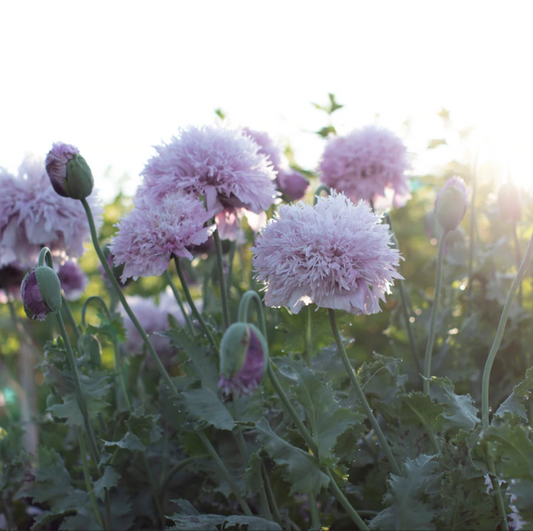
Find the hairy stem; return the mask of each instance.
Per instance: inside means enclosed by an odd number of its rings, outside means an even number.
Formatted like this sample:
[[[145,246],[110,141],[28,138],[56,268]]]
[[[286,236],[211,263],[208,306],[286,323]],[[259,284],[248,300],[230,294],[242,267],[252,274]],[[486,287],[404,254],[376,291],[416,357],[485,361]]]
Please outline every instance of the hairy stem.
[[[217,268],[221,295],[223,315],[224,329],[228,328],[231,322],[229,308],[229,302],[224,273],[222,245],[218,229],[213,234],[215,242],[217,259]]]
[[[334,310],[329,309],[330,322],[332,330],[337,346],[337,348],[356,394],[361,402],[366,415],[371,424],[374,429],[382,447],[390,463],[394,474],[401,476],[400,469],[380,426],[375,417],[363,391],[348,357],[345,350],[336,321]]]
[[[175,285],[169,272],[166,270],[164,274],[165,279],[170,287],[174,295],[176,301],[181,311],[186,323],[188,330],[194,337],[195,333],[195,329],[191,319],[183,304],[180,293]]]
[[[445,243],[449,232],[449,231],[444,230],[439,240],[438,247],[435,285],[434,300],[431,312],[430,323],[424,361],[424,380],[423,385],[424,393],[429,395],[430,389],[431,366],[433,349],[435,337],[435,329],[436,317],[438,310],[440,295],[442,280],[442,274]]]

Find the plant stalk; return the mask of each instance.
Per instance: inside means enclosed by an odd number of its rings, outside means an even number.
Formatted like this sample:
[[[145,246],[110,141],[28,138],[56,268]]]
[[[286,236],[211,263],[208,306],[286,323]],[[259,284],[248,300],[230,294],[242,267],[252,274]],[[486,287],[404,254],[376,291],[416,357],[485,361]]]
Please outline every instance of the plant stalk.
[[[183,304],[180,293],[176,287],[168,270],[165,270],[164,276],[174,295],[176,301],[181,311],[186,323],[188,330],[194,337],[195,333],[195,329],[191,319]]]
[[[224,329],[228,328],[231,322],[230,318],[228,294],[225,280],[223,262],[223,256],[221,239],[217,228],[213,234],[215,242],[217,259],[217,266],[220,288],[222,304],[223,316]]]

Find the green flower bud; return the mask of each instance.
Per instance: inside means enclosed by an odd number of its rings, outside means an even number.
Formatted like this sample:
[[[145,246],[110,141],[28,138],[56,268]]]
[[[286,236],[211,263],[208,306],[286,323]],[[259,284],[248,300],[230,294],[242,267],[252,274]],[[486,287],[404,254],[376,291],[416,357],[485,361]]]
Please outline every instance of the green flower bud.
[[[437,196],[435,204],[435,212],[437,220],[444,230],[449,231],[458,227],[466,212],[467,206],[467,193],[464,181],[460,178],[456,177],[452,177],[447,181],[445,185],[440,191]]]
[[[94,185],[94,179],[90,168],[84,158],[80,155],[76,155],[73,159],[69,160],[67,164],[67,171],[66,186],[69,197],[76,199],[83,199],[91,195]]]
[[[88,358],[91,364],[97,367],[101,366],[102,350],[100,342],[96,336],[91,334],[85,334],[80,337],[78,345],[79,349],[83,356]]]
[[[55,271],[51,267],[45,266],[40,266],[35,269],[35,274],[42,300],[52,312],[56,312],[60,310],[62,305],[61,287],[59,279]]]

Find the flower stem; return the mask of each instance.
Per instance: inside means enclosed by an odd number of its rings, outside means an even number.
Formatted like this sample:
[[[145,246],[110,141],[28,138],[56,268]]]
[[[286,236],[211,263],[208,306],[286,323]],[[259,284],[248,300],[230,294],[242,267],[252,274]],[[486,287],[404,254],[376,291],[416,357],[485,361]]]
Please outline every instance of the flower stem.
[[[314,493],[310,492],[308,494],[310,507],[311,519],[311,529],[320,531],[321,527],[318,509],[317,505],[316,496]]]
[[[229,302],[228,297],[228,293],[226,289],[224,273],[223,261],[223,257],[222,246],[218,230],[215,230],[214,234],[213,234],[215,242],[217,259],[217,268],[221,295],[223,315],[224,329],[228,328],[230,324]]]
[[[86,489],[88,493],[90,498],[91,504],[97,523],[104,529],[104,526],[94,493],[94,489],[92,487],[86,453],[87,453],[83,434],[77,428],[77,432],[82,460]]]
[[[62,300],[62,308],[64,308],[67,320],[72,329],[77,342],[80,336],[78,327],[74,318],[73,314],[67,301],[64,294],[64,290],[61,290]]]
[[[243,499],[237,486],[228,470],[209,440],[203,431],[197,431],[198,435],[202,443],[211,457],[216,463],[233,492],[243,511],[248,516],[253,516],[253,515],[246,501]]]
[[[330,470],[328,468],[327,473],[330,479],[330,484],[334,494],[337,499],[341,505],[346,511],[350,517],[360,530],[368,531],[368,527],[344,495],[342,491],[338,486]]]
[[[313,349],[312,340],[312,312],[311,305],[308,305],[306,309],[306,317],[305,340],[305,353],[306,361],[309,368],[312,364],[312,347]]]
[[[476,176],[477,172],[477,167],[478,153],[476,153],[473,164],[472,179],[472,193],[470,205],[469,249],[468,266],[468,274],[466,314],[468,315],[472,297],[472,292],[473,286],[472,282],[473,278],[473,263],[475,243],[475,227],[476,223],[475,206],[477,187],[477,180]]]
[[[330,322],[333,334],[337,345],[338,351],[349,377],[351,383],[358,397],[361,402],[366,415],[371,424],[374,429],[382,447],[390,463],[394,474],[401,476],[401,472],[399,467],[382,430],[372,411],[347,355],[337,325],[334,310],[329,309]]]
[[[409,308],[410,304],[408,295],[405,289],[404,281],[401,278],[396,281],[399,287],[402,308],[402,312],[406,325],[409,341],[414,358],[420,373],[423,372],[422,362],[420,358],[410,319]],[[385,213],[385,219],[389,227],[395,247],[399,250],[399,244],[396,236],[393,230],[391,217],[389,213]]]
[[[159,489],[159,494],[160,498],[164,498],[169,485],[172,478],[175,474],[196,460],[205,458],[210,456],[208,454],[201,454],[193,456],[184,459],[177,463],[168,473],[166,477],[162,483]]]
[[[80,199],[83,205],[88,219],[93,245],[104,269],[123,307],[141,336],[147,349],[151,356],[162,378],[174,394],[177,394],[177,390],[168,373],[161,362],[151,342],[146,333],[128,304],[124,295],[117,281],[110,268],[106,258],[99,244],[93,217],[90,207],[85,199]]]
[[[64,342],[67,354],[67,358],[71,371],[75,386],[77,402],[83,417],[85,427],[89,441],[92,456],[96,465],[98,466],[100,459],[100,453],[97,446],[95,436],[90,421],[84,396],[82,390],[78,372],[76,362],[63,320],[60,311],[55,312],[60,331]]]
[[[448,235],[449,231],[444,230],[439,240],[438,247],[435,285],[434,300],[431,312],[430,324],[424,362],[424,380],[423,385],[424,393],[429,395],[430,387],[431,367],[432,357],[435,335],[435,325],[439,302],[442,280],[442,274],[445,243]]]
[[[500,487],[498,479],[496,475],[495,466],[492,453],[492,448],[489,442],[485,442],[485,451],[486,459],[489,470],[491,474],[494,478],[493,483],[493,487],[495,491],[496,503],[497,507],[501,520],[501,529],[505,531],[509,530],[507,519],[506,511]]]
[[[324,185],[320,185],[316,190],[314,194],[314,199],[313,203],[314,207],[318,202],[318,198],[322,192],[326,192],[329,196],[331,194],[331,190],[328,186]]]
[[[233,273],[233,267],[236,250],[236,242],[231,242],[228,260],[228,264],[227,287],[227,294],[228,300],[230,299]]]
[[[266,488],[266,492],[269,503],[274,513],[274,518],[277,523],[281,525],[282,521],[278,506],[272,488],[264,462],[262,462],[262,478],[264,482]]]
[[[518,236],[517,223],[513,221],[513,231],[515,251],[515,261],[517,270],[519,269],[521,262],[521,253],[519,240]],[[522,288],[522,283],[520,282],[518,290],[518,304],[521,308],[523,303]]]
[[[174,260],[177,272],[184,292],[188,303],[194,316],[197,319],[202,330],[207,337],[218,356],[219,354],[218,347],[214,338],[212,334],[197,308],[192,297],[185,278],[179,257],[174,256]]]
[[[177,303],[181,311],[190,332],[194,337],[195,331],[194,326],[190,317],[184,306],[182,301],[181,296],[172,279],[172,277],[168,271],[169,270],[165,270],[164,276],[173,293]]]
[[[502,340],[505,328],[514,297],[521,282],[527,270],[533,251],[533,233],[527,247],[525,255],[520,266],[517,274],[512,284],[505,303],[500,319],[494,340],[487,359],[484,369],[482,383],[482,415],[483,429],[487,429],[489,425],[489,395],[490,375],[493,364]]]

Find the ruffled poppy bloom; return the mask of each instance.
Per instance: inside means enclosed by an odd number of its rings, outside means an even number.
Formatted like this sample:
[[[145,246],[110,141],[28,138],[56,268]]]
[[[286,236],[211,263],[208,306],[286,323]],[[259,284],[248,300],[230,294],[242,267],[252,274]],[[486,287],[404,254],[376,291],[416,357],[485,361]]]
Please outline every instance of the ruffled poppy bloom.
[[[146,197],[137,201],[134,209],[117,223],[119,231],[110,246],[115,266],[125,265],[121,278],[124,283],[130,276],[135,280],[139,277],[158,276],[164,273],[174,255],[192,260],[193,256],[186,247],[204,243],[213,232],[215,227],[204,227],[204,223],[212,217],[212,213],[206,211],[201,201],[193,196],[178,192],[166,194],[161,202]]]
[[[273,204],[276,193],[274,185],[275,173],[266,156],[258,153],[258,146],[250,138],[238,131],[222,127],[206,127],[182,129],[177,137],[173,137],[170,143],[156,147],[157,154],[148,161],[141,174],[145,178],[136,195],[140,197],[158,200],[173,192],[182,191],[205,199],[207,210],[216,214],[216,220],[222,238],[234,239],[237,233],[236,229],[243,214],[250,212],[261,215]]]
[[[372,314],[380,311],[379,300],[384,300],[394,280],[401,277],[397,270],[400,258],[399,252],[391,247],[392,243],[387,224],[381,224],[381,217],[373,212],[368,204],[363,202],[355,205],[343,194],[334,192],[328,197],[319,197],[316,206],[311,206],[301,201],[290,205],[281,205],[274,219],[270,221],[258,237],[253,252],[252,263],[257,273],[256,278],[266,283],[265,304],[275,307],[285,306],[297,314],[303,305],[315,304],[319,307],[344,310],[354,314]]]
[[[322,182],[329,187],[345,194],[354,202],[361,200],[375,203],[387,197],[393,191],[393,206],[398,207],[403,206],[411,196],[406,172],[409,168],[407,150],[400,138],[390,131],[376,126],[371,125],[355,131],[344,137],[333,137],[326,147],[319,165]]]
[[[309,186],[309,181],[300,173],[292,169],[288,166],[288,162],[283,154],[281,149],[270,137],[266,132],[257,131],[247,128],[243,128],[244,133],[254,140],[258,144],[260,148],[258,152],[267,156],[272,164],[277,174],[275,181],[276,189],[282,193],[289,201],[295,201],[301,199],[305,194]]]
[[[20,167],[18,177],[14,177],[5,171],[0,169],[0,235],[0,267],[17,263],[19,268],[28,269],[35,266],[40,251],[43,246],[49,247],[55,262],[63,263],[67,258],[77,258],[84,254],[84,242],[90,241],[90,233],[84,209],[81,203],[68,198],[62,197],[55,192],[46,173],[43,161],[27,158]],[[88,200],[99,227],[100,222],[101,206],[92,195]]]

